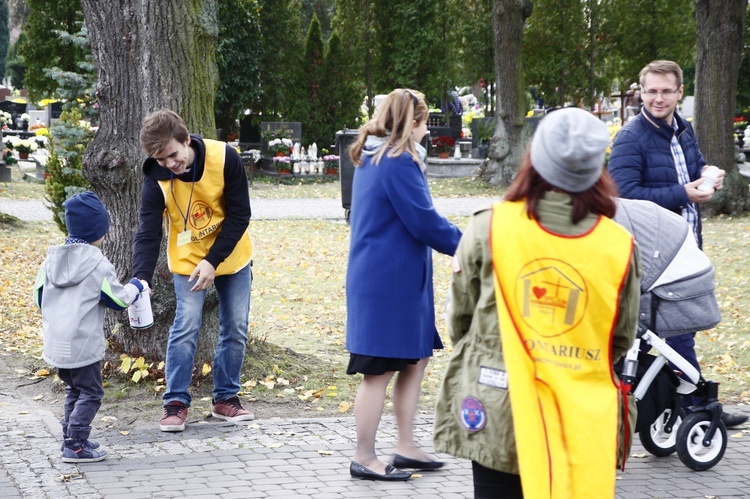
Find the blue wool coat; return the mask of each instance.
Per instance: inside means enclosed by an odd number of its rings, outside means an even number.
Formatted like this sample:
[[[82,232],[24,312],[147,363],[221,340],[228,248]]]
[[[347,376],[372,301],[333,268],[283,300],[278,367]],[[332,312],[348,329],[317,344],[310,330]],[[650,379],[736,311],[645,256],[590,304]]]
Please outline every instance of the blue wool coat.
[[[370,157],[363,155],[363,164],[355,169],[350,217],[351,237],[346,282],[347,310],[347,348],[351,353],[390,358],[419,359],[431,356],[433,350],[443,346],[435,326],[432,256],[432,248],[447,255],[454,255],[462,231],[435,211],[426,179],[419,165],[407,152],[398,157],[390,159],[385,153],[377,166]]]
[[[664,121],[655,118],[644,108],[640,114],[629,122],[618,133],[614,141],[608,164],[608,171],[615,182],[621,197],[651,201],[680,215],[689,200],[684,187],[679,182],[670,143],[676,131]],[[684,154],[690,181],[698,180],[706,163],[700,152],[692,126],[675,112],[678,128],[676,133]],[[697,233],[701,244],[700,206],[696,204],[698,212],[698,224]]]

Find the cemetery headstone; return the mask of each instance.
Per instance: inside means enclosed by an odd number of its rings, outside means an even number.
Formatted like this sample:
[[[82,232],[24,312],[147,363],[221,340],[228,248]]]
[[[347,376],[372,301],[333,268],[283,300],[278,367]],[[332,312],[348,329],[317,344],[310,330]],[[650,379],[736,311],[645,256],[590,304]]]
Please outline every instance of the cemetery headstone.
[[[14,126],[19,120],[20,115],[26,112],[27,105],[24,103],[18,103],[11,100],[0,101],[0,111],[6,112],[10,114],[12,118],[12,122]]]
[[[55,123],[59,119],[62,112],[62,102],[57,101],[49,104],[46,109],[48,114],[45,120],[48,126]]]
[[[245,145],[247,147],[256,148],[260,146],[261,142],[261,127],[257,122],[253,123],[255,117],[252,115],[247,115],[240,120],[239,141],[241,145]]]

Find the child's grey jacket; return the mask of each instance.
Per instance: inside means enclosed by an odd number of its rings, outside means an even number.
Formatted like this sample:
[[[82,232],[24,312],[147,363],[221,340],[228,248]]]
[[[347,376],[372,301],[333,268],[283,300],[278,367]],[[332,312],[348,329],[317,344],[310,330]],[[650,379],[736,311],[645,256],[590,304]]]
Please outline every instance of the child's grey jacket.
[[[106,306],[116,310],[124,310],[137,298],[143,286],[136,278],[123,286],[118,280],[115,268],[97,247],[82,243],[51,247],[37,277],[34,289],[35,304],[41,309],[43,322],[43,359],[54,367],[71,369],[86,366],[103,359],[105,352],[104,317]]]

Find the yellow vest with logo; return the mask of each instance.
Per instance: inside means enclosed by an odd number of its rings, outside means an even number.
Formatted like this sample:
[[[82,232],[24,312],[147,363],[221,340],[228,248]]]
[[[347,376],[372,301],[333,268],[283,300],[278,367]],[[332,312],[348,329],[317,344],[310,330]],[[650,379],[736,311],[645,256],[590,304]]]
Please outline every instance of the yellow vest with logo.
[[[167,255],[169,269],[172,273],[180,275],[190,275],[198,264],[208,253],[220,233],[225,217],[225,207],[223,202],[225,149],[226,145],[222,142],[204,139],[206,153],[202,177],[194,183],[175,180],[162,180],[158,181],[165,197],[168,238]],[[249,264],[252,253],[252,245],[249,233],[247,229],[232,252],[216,269],[216,275],[225,275],[234,274]],[[186,229],[191,232],[191,243],[178,246],[177,241],[178,235]]]
[[[633,238],[627,231],[606,217],[600,217],[592,229],[578,236],[568,236],[551,233],[527,216],[525,201],[494,204],[490,236],[495,277],[495,286],[504,360],[506,365],[524,498],[586,499],[614,497],[618,446],[618,398],[620,394],[612,369],[611,346],[621,290],[628,273],[633,249]]]

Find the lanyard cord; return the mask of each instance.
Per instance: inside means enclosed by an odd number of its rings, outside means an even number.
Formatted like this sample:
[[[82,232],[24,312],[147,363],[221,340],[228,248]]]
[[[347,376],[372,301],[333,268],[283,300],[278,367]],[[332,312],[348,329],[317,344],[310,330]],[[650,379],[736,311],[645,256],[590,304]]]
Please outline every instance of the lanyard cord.
[[[192,171],[193,175],[190,194],[187,207],[184,214],[176,199],[174,193],[174,175],[170,170],[170,191],[176,206],[182,218],[184,223],[183,232],[187,231],[187,223],[188,217],[190,213],[190,207],[192,202],[192,198],[196,176],[196,159],[194,159]]]

